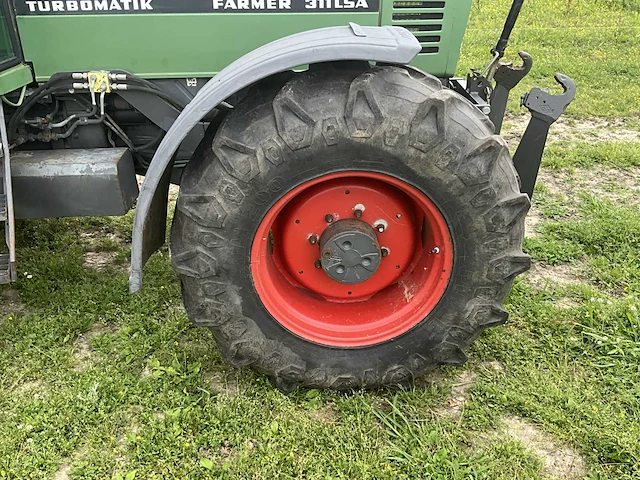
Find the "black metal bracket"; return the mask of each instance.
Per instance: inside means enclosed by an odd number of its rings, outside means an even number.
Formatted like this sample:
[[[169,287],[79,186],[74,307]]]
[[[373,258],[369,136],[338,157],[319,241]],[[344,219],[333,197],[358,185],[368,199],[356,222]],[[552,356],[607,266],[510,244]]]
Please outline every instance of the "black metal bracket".
[[[564,93],[557,95],[551,94],[547,91],[536,87],[522,96],[521,105],[529,109],[531,118],[514,156],[513,161],[521,181],[521,192],[527,193],[531,199],[540,166],[550,126],[557,120],[575,97],[576,89],[575,83],[570,77],[557,72],[554,79],[564,88]]]
[[[489,98],[492,87],[491,83],[485,76],[474,70],[472,70],[472,74],[467,76],[466,89],[473,102],[482,112],[486,114],[490,111]]]
[[[472,69],[472,73],[466,77],[466,82],[462,79],[450,79],[450,87],[472,102],[480,111],[489,116],[496,126],[496,133],[499,133],[506,108],[509,92],[529,71],[532,63],[530,55],[525,52],[519,53],[524,62],[521,67],[512,67],[512,63],[499,62],[503,56],[511,34],[521,10],[524,0],[513,0],[500,37],[495,47],[491,49],[492,58],[488,65],[481,71],[477,69]],[[497,84],[495,90],[492,84],[494,78]]]
[[[495,127],[495,134],[500,134],[510,92],[530,71],[533,63],[531,55],[521,50],[518,54],[524,63],[520,66],[515,66],[511,63],[501,62],[495,72],[494,79],[496,84],[492,92],[490,99],[491,110],[489,116]]]

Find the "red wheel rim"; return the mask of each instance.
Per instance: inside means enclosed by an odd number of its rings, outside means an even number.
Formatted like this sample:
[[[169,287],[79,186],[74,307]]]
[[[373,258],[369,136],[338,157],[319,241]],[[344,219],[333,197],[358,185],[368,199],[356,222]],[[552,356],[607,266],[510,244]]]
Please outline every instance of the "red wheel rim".
[[[287,193],[272,206],[258,227],[251,249],[251,273],[256,291],[264,306],[274,319],[291,332],[311,342],[337,347],[360,347],[388,341],[410,330],[431,312],[446,291],[453,264],[453,245],[447,224],[441,212],[427,196],[402,180],[376,172],[348,171],[328,174],[306,182]],[[383,220],[384,232],[376,232],[379,245],[388,248],[388,255],[383,257],[375,273],[360,283],[342,283],[332,278],[322,269],[314,265],[321,252],[313,236],[319,237],[328,225],[327,214],[332,221],[353,217],[359,205],[365,207],[358,219],[372,226]]]

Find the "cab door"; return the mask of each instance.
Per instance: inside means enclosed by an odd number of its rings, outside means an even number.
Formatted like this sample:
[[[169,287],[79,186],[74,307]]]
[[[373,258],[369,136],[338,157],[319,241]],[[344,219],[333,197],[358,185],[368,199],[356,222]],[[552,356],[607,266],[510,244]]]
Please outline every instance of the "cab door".
[[[0,0],[0,96],[22,87],[32,82],[33,80],[31,69],[25,64],[16,23],[15,12],[12,0]]]

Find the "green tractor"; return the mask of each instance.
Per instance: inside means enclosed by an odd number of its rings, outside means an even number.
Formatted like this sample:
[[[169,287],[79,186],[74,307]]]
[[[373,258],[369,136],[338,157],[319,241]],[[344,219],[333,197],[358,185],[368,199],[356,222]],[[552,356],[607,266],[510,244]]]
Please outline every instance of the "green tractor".
[[[522,250],[524,224],[549,128],[573,98],[576,86],[568,76],[555,75],[565,92],[556,96],[536,87],[521,98],[532,117],[513,159],[499,134],[510,90],[528,73],[533,60],[521,51],[522,66],[501,61],[524,0],[514,0],[501,35],[484,70],[474,70],[465,78],[454,77],[472,0],[1,0],[0,41],[0,126],[3,156],[0,219],[5,225],[6,247],[0,257],[0,284],[16,279],[15,218],[123,215],[136,204],[131,251],[130,292],[141,289],[143,264],[165,241],[169,184],[181,184],[170,235],[171,261],[181,280],[184,304],[193,324],[210,328],[225,359],[233,366],[249,365],[269,376],[280,389],[291,390],[301,385],[338,389],[403,385],[436,365],[464,363],[466,347],[487,327],[503,324],[508,316],[503,304],[515,277],[529,267],[530,259]],[[136,174],[146,176],[139,191]]]

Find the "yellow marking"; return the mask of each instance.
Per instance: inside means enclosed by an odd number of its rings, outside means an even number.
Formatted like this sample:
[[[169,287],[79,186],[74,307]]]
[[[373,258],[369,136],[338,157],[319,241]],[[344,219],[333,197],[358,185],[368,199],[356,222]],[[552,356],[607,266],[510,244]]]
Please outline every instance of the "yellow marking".
[[[87,82],[89,85],[89,90],[93,90],[94,92],[99,93],[103,92],[110,93],[111,89],[110,82],[108,76],[109,72],[105,71],[88,71],[87,74]]]

